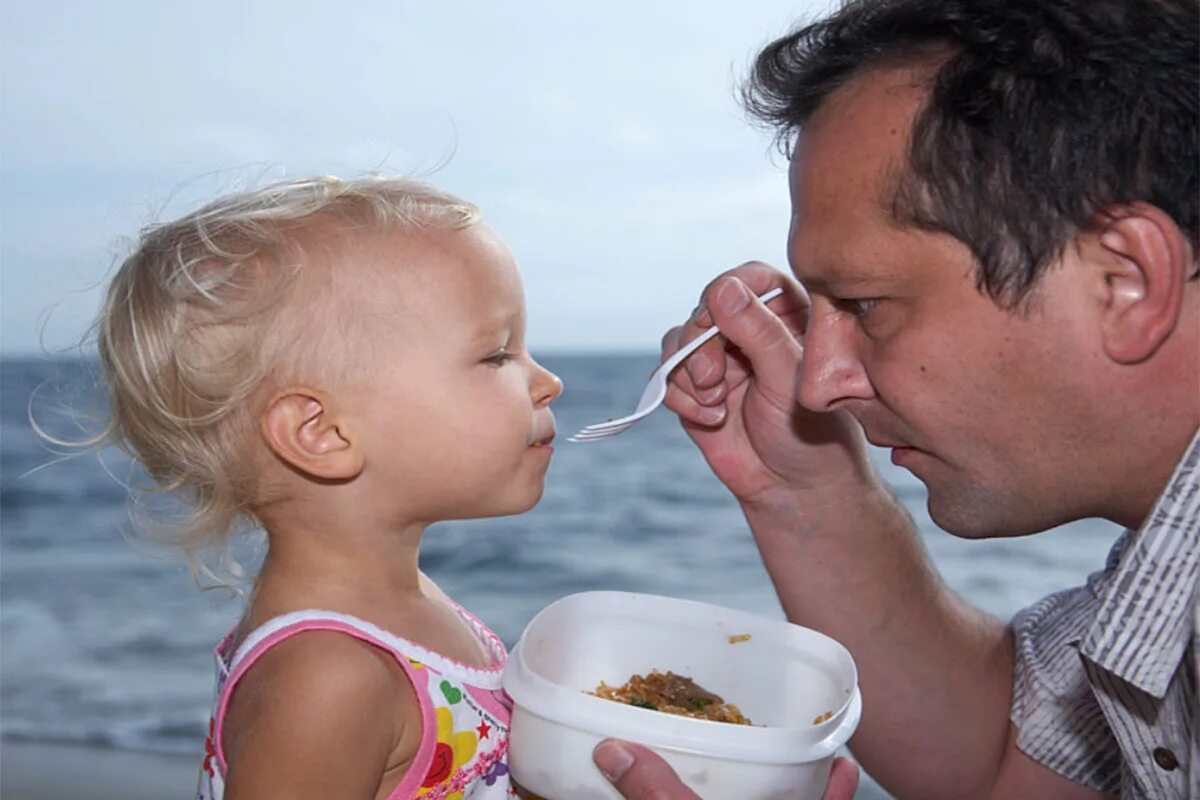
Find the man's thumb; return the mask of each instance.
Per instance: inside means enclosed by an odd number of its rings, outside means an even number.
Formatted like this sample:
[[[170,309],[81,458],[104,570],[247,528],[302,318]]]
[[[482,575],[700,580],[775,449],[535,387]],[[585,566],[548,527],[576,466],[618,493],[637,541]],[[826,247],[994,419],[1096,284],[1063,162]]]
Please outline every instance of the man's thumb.
[[[697,795],[685,786],[667,763],[656,754],[644,747],[614,740],[606,740],[597,746],[593,754],[594,761],[604,775],[627,800],[638,800],[651,797],[661,800],[702,800]]]

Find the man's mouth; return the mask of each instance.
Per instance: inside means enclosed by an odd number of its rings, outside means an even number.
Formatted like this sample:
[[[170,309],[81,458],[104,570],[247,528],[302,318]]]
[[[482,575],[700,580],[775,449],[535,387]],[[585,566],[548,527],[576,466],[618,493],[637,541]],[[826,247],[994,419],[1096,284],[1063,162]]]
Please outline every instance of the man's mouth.
[[[533,442],[532,447],[538,448],[551,446],[555,436],[553,432],[548,435]]]
[[[893,463],[897,463],[897,458],[905,460],[907,455],[922,452],[920,449],[902,441],[900,439],[877,435],[867,432],[866,435],[867,441],[873,446],[891,451],[891,456]]]
[[[874,446],[886,449],[913,449],[910,445],[904,444],[898,441],[873,435],[872,433],[864,431],[868,442]]]

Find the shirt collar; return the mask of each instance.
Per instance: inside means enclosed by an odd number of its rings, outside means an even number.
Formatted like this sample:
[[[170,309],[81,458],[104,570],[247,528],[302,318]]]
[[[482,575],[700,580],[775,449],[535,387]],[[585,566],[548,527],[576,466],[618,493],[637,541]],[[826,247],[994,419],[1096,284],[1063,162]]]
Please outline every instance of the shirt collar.
[[[1200,434],[1198,430],[1149,516],[1135,535],[1122,537],[1113,550],[1123,549],[1101,592],[1099,611],[1079,650],[1085,657],[1114,675],[1161,699],[1178,667],[1195,628],[1193,608],[1200,577]]]

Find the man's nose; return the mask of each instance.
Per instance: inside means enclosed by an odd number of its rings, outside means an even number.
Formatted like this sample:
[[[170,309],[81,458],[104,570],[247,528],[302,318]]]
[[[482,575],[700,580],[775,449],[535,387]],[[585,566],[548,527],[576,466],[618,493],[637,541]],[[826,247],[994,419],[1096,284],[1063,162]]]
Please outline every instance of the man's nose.
[[[854,321],[831,313],[822,313],[814,308],[803,338],[804,352],[798,379],[797,398],[800,404],[811,411],[824,412],[836,410],[848,401],[874,398],[874,390],[858,354],[855,336],[857,332]]]

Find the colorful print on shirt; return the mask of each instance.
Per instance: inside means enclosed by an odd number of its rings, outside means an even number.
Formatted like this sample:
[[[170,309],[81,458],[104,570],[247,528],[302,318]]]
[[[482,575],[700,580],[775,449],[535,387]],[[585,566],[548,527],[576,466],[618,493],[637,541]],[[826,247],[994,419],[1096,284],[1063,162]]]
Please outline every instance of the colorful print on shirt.
[[[196,800],[222,800],[227,766],[220,743],[225,713],[234,687],[253,663],[278,642],[304,631],[321,630],[342,632],[392,653],[409,679],[420,704],[423,728],[422,737],[412,767],[388,796],[388,800],[509,800],[518,796],[509,778],[506,762],[511,706],[499,683],[507,653],[497,636],[460,606],[458,612],[491,655],[492,667],[478,669],[441,656],[363,620],[334,612],[314,610],[294,612],[271,620],[250,634],[232,657],[228,656],[232,633],[215,650],[217,689]]]

